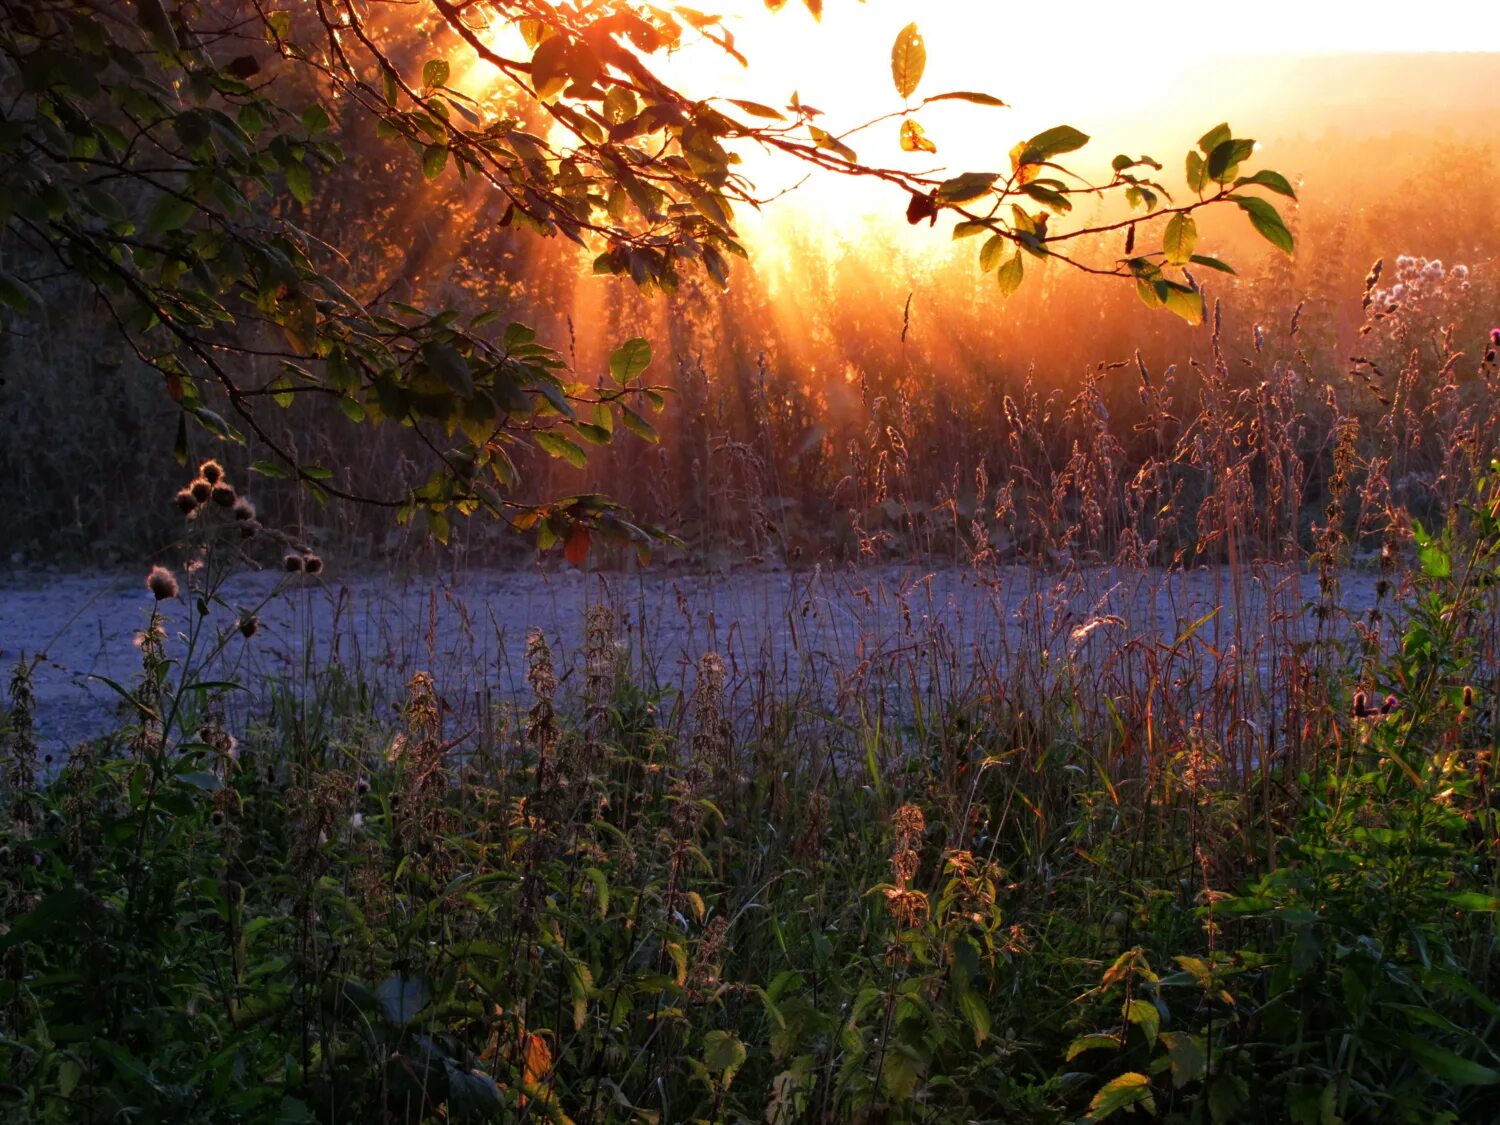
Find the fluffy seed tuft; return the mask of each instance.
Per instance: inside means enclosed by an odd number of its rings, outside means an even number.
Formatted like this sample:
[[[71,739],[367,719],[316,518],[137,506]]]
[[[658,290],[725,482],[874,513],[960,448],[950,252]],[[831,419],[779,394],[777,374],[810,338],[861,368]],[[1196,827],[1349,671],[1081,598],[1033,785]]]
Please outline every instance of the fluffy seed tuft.
[[[154,566],[147,576],[146,585],[157,601],[175,598],[178,596],[179,589],[177,580],[170,570],[161,566]]]

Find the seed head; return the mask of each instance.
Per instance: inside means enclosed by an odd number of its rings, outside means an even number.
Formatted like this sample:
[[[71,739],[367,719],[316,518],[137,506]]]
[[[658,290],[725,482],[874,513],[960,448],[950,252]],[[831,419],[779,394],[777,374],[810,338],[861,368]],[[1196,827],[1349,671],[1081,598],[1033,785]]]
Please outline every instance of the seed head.
[[[1466,684],[1463,689],[1462,698],[1462,705],[1465,710],[1471,709],[1474,704],[1474,691],[1472,685]]]
[[[200,504],[205,503],[210,499],[213,489],[212,483],[201,477],[191,482],[188,489],[193,499]]]
[[[241,537],[247,539],[252,538],[262,530],[262,526],[257,520],[249,519],[239,524]]]
[[[185,514],[191,514],[198,506],[198,501],[194,496],[191,490],[184,488],[175,494],[174,501],[177,507]]]
[[[211,485],[218,483],[224,476],[223,469],[216,460],[207,460],[200,465],[199,472],[201,477]]]
[[[1352,710],[1354,717],[1359,718],[1364,718],[1370,714],[1367,693],[1363,690],[1359,690],[1354,694]]]
[[[1490,330],[1490,341],[1492,346],[1495,347],[1500,348],[1500,327],[1495,327]]]
[[[226,482],[222,481],[212,486],[211,495],[213,502],[222,507],[229,508],[236,503],[237,495],[233,487]]]
[[[317,575],[323,570],[324,564],[322,559],[316,554],[309,552],[304,555],[302,562],[304,572],[310,575]]]
[[[240,619],[237,626],[239,632],[247,639],[253,637],[259,629],[259,621],[258,616],[251,614]]]
[[[160,566],[154,566],[149,573],[146,582],[147,587],[158,601],[176,598],[179,591],[178,582],[170,570]]]
[[[241,495],[234,502],[232,508],[232,514],[237,521],[251,521],[255,519],[256,510],[249,498]]]
[[[301,573],[303,569],[303,556],[295,553],[288,553],[283,560],[283,565],[286,572],[291,573]]]

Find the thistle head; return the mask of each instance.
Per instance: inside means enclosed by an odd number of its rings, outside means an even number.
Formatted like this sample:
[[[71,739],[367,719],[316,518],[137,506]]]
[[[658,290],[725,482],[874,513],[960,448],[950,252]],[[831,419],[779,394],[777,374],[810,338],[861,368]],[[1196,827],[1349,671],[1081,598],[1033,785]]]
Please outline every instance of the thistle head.
[[[151,593],[157,601],[172,599],[178,597],[179,589],[177,580],[170,570],[161,566],[154,566],[148,574],[146,584]]]

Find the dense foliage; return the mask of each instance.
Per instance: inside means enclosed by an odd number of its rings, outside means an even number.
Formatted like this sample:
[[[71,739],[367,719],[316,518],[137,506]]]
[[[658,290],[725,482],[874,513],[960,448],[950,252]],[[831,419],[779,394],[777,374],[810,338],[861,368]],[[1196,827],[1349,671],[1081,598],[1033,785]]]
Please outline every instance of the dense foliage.
[[[1404,632],[1391,655],[1348,680],[1337,640],[1280,655],[1328,694],[1287,697],[1284,737],[1262,731],[1257,758],[1234,758],[1225,739],[1254,721],[1182,710],[1208,705],[1200,692],[1171,688],[1195,629],[1147,654],[1152,680],[1116,689],[1113,726],[1083,728],[1076,675],[1020,695],[963,697],[936,711],[914,677],[899,731],[872,720],[833,737],[805,734],[792,699],[771,700],[755,724],[730,721],[723,659],[706,653],[689,695],[676,699],[636,667],[611,612],[599,606],[587,622],[583,681],[568,698],[541,634],[528,643],[529,704],[452,731],[441,683],[415,675],[395,725],[381,720],[357,668],[330,669],[313,695],[273,689],[263,719],[232,734],[224,716],[240,686],[210,675],[225,646],[257,644],[254,610],[228,606],[217,592],[233,556],[213,531],[185,579],[154,569],[139,682],[117,685],[130,717],[114,737],[77,749],[53,778],[38,761],[26,667],[15,673],[5,742],[4,927],[0,935],[0,1094],[13,1120],[342,1121],[357,1120],[1100,1121],[1128,1108],[1169,1121],[1480,1121],[1500,1081],[1500,1010],[1495,997],[1496,831],[1487,657],[1500,553],[1500,463],[1441,535],[1415,525]]]
[[[516,451],[533,446],[575,465],[622,428],[653,438],[648,408],[663,401],[631,358],[612,368],[615,384],[567,370],[560,352],[501,310],[462,300],[445,309],[408,305],[358,269],[364,235],[356,221],[315,235],[309,228],[325,175],[373,131],[388,149],[407,151],[437,194],[472,180],[499,201],[495,230],[519,226],[585,246],[596,270],[669,291],[693,268],[724,284],[735,253],[734,206],[758,201],[735,149],[754,144],[772,148],[827,174],[879,177],[901,194],[909,222],[954,216],[957,236],[984,235],[978,261],[1007,294],[1022,283],[1025,254],[1128,279],[1147,304],[1202,322],[1203,294],[1187,267],[1230,268],[1197,252],[1195,211],[1214,204],[1236,204],[1265,238],[1290,253],[1293,238],[1262,190],[1292,196],[1287,180],[1272,171],[1241,174],[1255,144],[1219,125],[1186,157],[1187,201],[1172,203],[1153,158],[1117,156],[1108,182],[1093,184],[1055,163],[1089,139],[1068,125],[1047,130],[1010,150],[1008,171],[931,175],[862,164],[849,144],[794,98],[784,109],[678,91],[659,78],[652,61],[694,37],[743,62],[717,16],[631,4],[341,2],[276,9],[234,0],[101,6],[80,0],[0,7],[0,78],[9,99],[0,149],[11,161],[2,191],[7,249],[0,302],[23,321],[45,304],[39,288],[60,278],[86,282],[134,357],[155,370],[178,413],[178,451],[186,459],[189,421],[233,442],[253,441],[262,473],[295,476],[318,498],[355,498],[430,517],[432,532],[445,539],[452,514],[490,511],[550,542],[584,543],[594,527],[643,545],[653,538],[597,494],[538,504],[517,499]],[[348,482],[303,454],[267,413],[301,396],[327,397],[354,421],[398,425],[416,433],[432,475],[406,492],[384,492],[375,481]],[[913,114],[942,99],[1003,106],[992,94],[946,91],[912,102],[926,68],[926,49],[914,25],[899,35],[890,59],[903,147],[924,157],[934,149]],[[425,41],[489,72],[499,95],[482,102],[455,89],[450,57],[412,57]],[[1078,199],[1120,196],[1135,213],[1116,222],[1059,229]],[[1077,239],[1118,230],[1125,250],[1090,264],[1069,251]],[[1135,248],[1137,225],[1160,239],[1160,249]]]

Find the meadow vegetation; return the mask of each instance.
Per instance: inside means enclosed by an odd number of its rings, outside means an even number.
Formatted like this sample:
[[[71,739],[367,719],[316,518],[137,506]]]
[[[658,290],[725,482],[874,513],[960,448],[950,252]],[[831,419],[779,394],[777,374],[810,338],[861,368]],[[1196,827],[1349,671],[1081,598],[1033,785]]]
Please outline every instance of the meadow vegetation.
[[[39,740],[31,654],[12,670],[0,733],[0,1115],[19,1122],[1074,1122],[1487,1122],[1500,1095],[1494,699],[1500,691],[1500,328],[1490,227],[1497,168],[1486,150],[1444,149],[1465,223],[1413,213],[1435,145],[1415,148],[1401,217],[1287,202],[1266,238],[1301,239],[1301,257],[1260,260],[1204,218],[1244,271],[1200,280],[1180,222],[1161,265],[1129,266],[1116,290],[1048,264],[1047,222],[998,208],[1067,148],[1054,129],[1018,146],[1008,182],[898,178],[916,203],[963,205],[993,190],[996,209],[954,262],[870,275],[877,233],[856,253],[796,238],[710,304],[739,190],[718,139],[794,145],[817,167],[854,161],[795,104],[785,125],[746,125],[659,91],[630,67],[656,52],[646,31],[599,30],[569,6],[495,3],[502,14],[529,10],[520,113],[577,112],[570,155],[537,160],[525,118],[481,129],[448,64],[399,26],[341,70],[305,45],[353,28],[280,13],[194,40],[152,0],[116,26],[80,0],[51,0],[26,17],[1,4],[0,45],[41,115],[0,145],[32,146],[0,283],[8,318],[0,409],[40,441],[0,446],[0,536],[18,561],[140,562],[139,673],[119,683],[115,729],[56,755]],[[803,567],[898,561],[970,568],[981,584],[1023,565],[1039,591],[1017,641],[966,654],[938,634],[868,651],[860,667],[744,670],[726,645],[676,679],[603,598],[579,624],[581,661],[567,671],[541,631],[528,638],[524,696],[495,697],[478,670],[430,664],[391,701],[376,688],[378,653],[304,651],[252,680],[233,657],[263,642],[258,611],[225,593],[238,570],[277,570],[276,599],[328,579],[324,559],[494,564],[559,545],[572,565],[636,567],[642,543],[677,565]],[[1052,614],[1045,588],[1086,572],[1178,576],[1212,566],[1228,621],[1182,619],[1167,633],[1116,617]],[[496,191],[515,195],[502,221],[562,234],[613,224],[585,292],[575,246],[467,245],[496,222]],[[104,158],[130,170],[142,149],[174,162],[171,185],[123,200],[151,240],[80,169]],[[643,206],[612,161],[645,135],[673,154]],[[1207,198],[1229,204],[1241,141],[1224,130],[1188,156],[1221,165]],[[1110,261],[1123,234],[1096,215],[1064,250]],[[260,110],[262,67],[314,108]],[[1341,585],[1356,565],[1379,575],[1373,604],[1347,603]],[[1031,280],[997,313],[996,288],[1025,251]],[[109,90],[55,46],[65,32],[111,76]],[[456,168],[469,186],[413,207],[414,192]],[[892,57],[905,123],[922,68]],[[376,511],[338,502],[373,481],[393,500]],[[1140,299],[1192,308],[1144,326]],[[79,385],[106,385],[108,408],[80,411]],[[532,329],[469,316],[478,305],[504,307]],[[114,136],[142,104],[139,144]],[[182,79],[169,97],[142,64]]]

